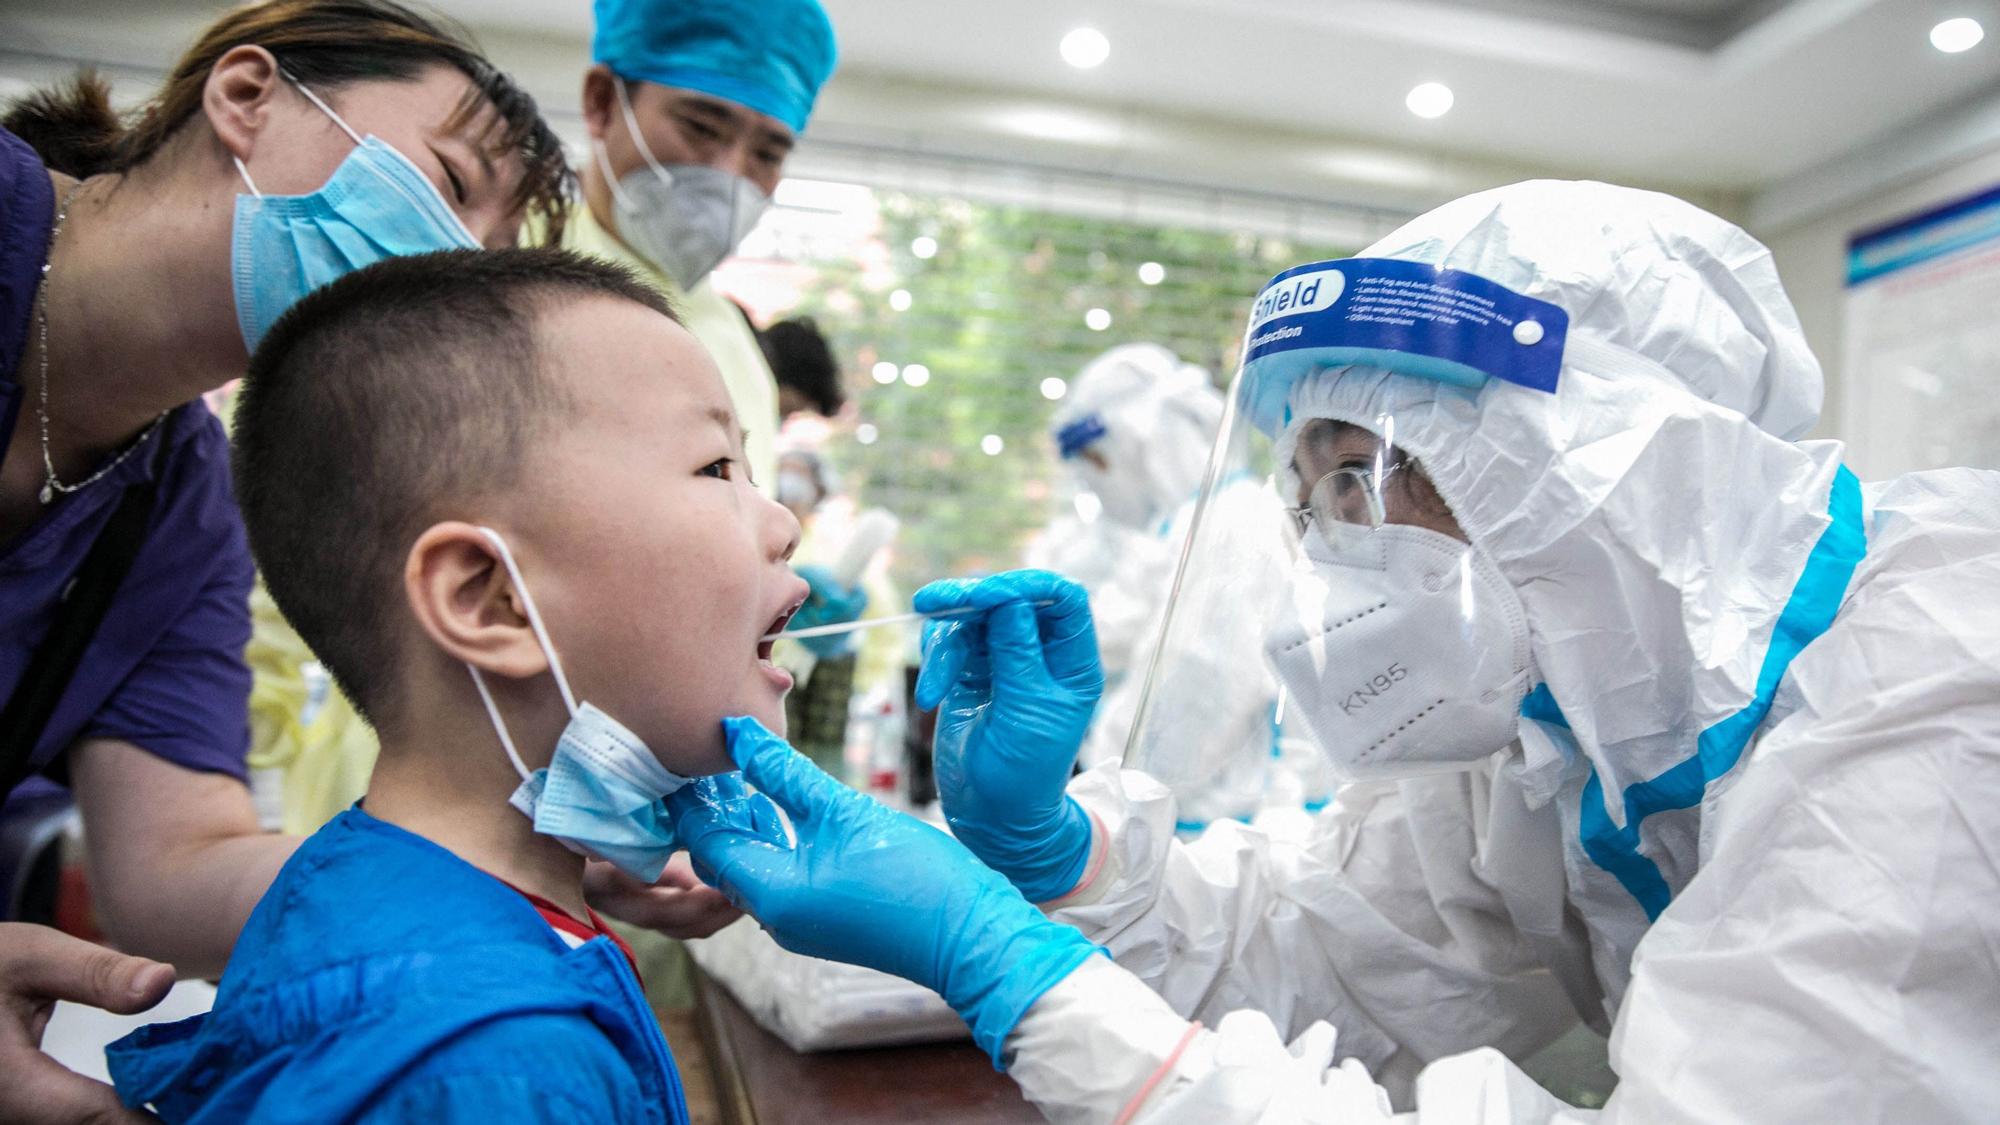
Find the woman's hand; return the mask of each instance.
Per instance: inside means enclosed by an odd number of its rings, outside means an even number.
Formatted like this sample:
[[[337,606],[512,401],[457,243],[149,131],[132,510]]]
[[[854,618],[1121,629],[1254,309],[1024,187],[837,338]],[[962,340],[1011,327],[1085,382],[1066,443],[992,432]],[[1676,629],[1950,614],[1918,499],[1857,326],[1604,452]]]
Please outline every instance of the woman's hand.
[[[156,1005],[174,983],[172,966],[119,953],[36,924],[0,923],[0,1076],[0,1121],[67,1125],[91,1122],[153,1121],[151,1116],[124,1109],[112,1088],[69,1071],[40,1050],[41,1039],[57,1000],[66,1000],[121,1014],[136,1014]]]
[[[657,882],[649,885],[633,878],[608,862],[592,861],[586,867],[584,882],[587,898],[591,907],[619,920],[683,941],[711,936],[743,915],[721,892],[703,883],[694,871],[687,854],[675,854]]]

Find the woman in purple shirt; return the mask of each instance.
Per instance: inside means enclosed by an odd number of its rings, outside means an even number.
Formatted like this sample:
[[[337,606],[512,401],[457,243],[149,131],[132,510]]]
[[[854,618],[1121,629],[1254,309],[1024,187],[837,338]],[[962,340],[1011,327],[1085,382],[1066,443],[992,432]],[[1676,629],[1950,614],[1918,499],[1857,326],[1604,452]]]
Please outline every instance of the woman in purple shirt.
[[[83,813],[96,907],[119,946],[173,963],[182,976],[218,975],[240,926],[297,841],[259,832],[246,787],[250,559],[230,489],[226,436],[198,397],[236,377],[268,324],[303,292],[382,256],[469,245],[510,246],[530,212],[557,223],[568,175],[556,140],[529,99],[458,37],[389,0],[275,0],[229,13],[205,32],[129,128],[121,128],[101,85],[88,78],[12,107],[0,136],[0,708],[0,790],[36,773],[68,782]],[[166,979],[157,965],[117,960],[38,928],[2,924],[0,940],[0,1120],[72,1120],[117,1109],[110,1090],[81,1081],[32,1050],[48,1002],[59,995],[126,1010],[155,1000]]]

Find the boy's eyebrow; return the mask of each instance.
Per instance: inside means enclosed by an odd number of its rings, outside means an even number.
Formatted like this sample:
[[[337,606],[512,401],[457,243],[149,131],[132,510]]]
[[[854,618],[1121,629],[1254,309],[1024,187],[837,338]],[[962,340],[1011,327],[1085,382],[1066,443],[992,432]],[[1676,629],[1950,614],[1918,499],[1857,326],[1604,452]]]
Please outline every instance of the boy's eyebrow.
[[[720,426],[726,431],[734,432],[740,442],[747,441],[748,433],[747,428],[738,426],[736,418],[731,410],[717,406],[709,406],[704,412],[708,419]]]

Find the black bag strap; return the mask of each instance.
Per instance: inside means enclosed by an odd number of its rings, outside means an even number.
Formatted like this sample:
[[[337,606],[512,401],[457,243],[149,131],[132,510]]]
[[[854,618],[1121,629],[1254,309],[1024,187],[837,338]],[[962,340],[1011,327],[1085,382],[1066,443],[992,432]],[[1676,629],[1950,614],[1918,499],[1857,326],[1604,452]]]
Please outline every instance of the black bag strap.
[[[129,487],[62,593],[50,629],[34,653],[0,716],[0,802],[34,771],[33,752],[143,544],[155,504],[167,437],[164,425],[151,436],[156,446],[150,453],[150,477]]]

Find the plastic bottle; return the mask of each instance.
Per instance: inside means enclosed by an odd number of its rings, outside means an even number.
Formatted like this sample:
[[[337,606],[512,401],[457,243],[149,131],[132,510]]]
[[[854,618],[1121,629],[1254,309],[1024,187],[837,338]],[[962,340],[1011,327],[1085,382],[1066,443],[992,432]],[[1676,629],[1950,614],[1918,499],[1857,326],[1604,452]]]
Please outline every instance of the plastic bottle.
[[[893,696],[886,696],[881,702],[875,716],[866,792],[892,808],[904,808],[906,803],[902,790],[902,780],[904,772],[904,720],[899,703]]]

